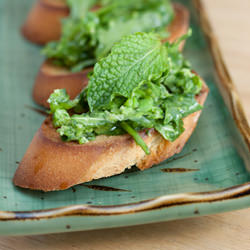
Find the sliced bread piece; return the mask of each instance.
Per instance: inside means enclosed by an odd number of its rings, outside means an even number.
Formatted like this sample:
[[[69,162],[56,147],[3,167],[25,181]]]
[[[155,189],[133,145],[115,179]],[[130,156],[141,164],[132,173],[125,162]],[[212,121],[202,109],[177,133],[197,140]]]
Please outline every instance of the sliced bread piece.
[[[73,100],[76,96],[80,93],[82,89],[86,87],[88,82],[88,76],[87,78],[88,73],[92,70],[92,68],[88,68],[76,73],[71,72],[66,68],[54,65],[50,60],[46,60],[42,65],[36,78],[35,83],[33,89],[33,98],[38,104],[43,106],[49,109],[49,104],[47,101],[51,93],[56,89],[66,89],[68,93]]]
[[[28,40],[32,42],[40,45],[44,45],[50,41],[58,40],[61,35],[61,20],[69,15],[69,9],[66,4],[66,0],[37,0],[37,1],[32,8],[28,15],[26,20],[21,29],[22,35]]]
[[[26,188],[46,191],[61,190],[66,189],[72,186],[89,181],[122,173],[125,169],[135,165],[141,170],[149,168],[176,154],[180,152],[191,135],[197,124],[201,111],[198,111],[188,116],[183,119],[185,131],[173,142],[166,141],[159,133],[152,129],[149,134],[143,131],[140,133],[150,150],[150,154],[146,155],[144,151],[138,146],[130,135],[110,136],[99,136],[93,141],[81,145],[75,142],[63,142],[53,126],[51,117],[48,117],[35,135],[14,176],[14,184],[21,187]],[[203,106],[209,90],[204,82],[200,93],[196,96],[196,100]]]

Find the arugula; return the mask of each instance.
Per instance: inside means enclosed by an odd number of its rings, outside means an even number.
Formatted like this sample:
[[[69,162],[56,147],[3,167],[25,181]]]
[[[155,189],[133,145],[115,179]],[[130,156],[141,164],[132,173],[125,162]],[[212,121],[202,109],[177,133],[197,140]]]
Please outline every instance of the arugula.
[[[94,65],[96,61],[108,54],[113,44],[117,42],[125,35],[141,31],[148,32],[154,30],[161,34],[162,36],[167,37],[166,27],[172,20],[174,15],[172,6],[168,0],[128,0],[124,1],[112,0],[67,0],[71,11],[70,17],[64,20],[62,34],[60,41],[50,42],[43,50],[43,54],[52,59],[55,64],[69,68],[73,72],[79,71],[86,67]],[[90,11],[93,6],[102,6],[94,11]]]
[[[172,44],[168,43],[162,44],[159,35],[152,33],[137,33],[125,37],[113,47],[110,54],[106,57],[102,59],[95,65],[93,73],[90,77],[89,84],[76,99],[71,101],[65,90],[57,90],[50,96],[49,101],[54,125],[64,140],[69,141],[76,141],[83,143],[94,140],[97,135],[116,135],[129,133],[148,155],[149,151],[147,146],[140,136],[138,131],[147,130],[153,128],[159,132],[166,140],[173,141],[184,131],[182,119],[188,115],[201,109],[202,108],[195,99],[195,95],[200,92],[202,85],[201,79],[190,70],[190,64],[186,61],[178,50],[178,45],[185,37]]]

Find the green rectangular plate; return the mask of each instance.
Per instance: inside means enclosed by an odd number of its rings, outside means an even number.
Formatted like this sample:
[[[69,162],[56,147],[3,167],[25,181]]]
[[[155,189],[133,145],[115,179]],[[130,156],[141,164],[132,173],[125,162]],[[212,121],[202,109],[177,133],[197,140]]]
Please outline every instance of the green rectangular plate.
[[[43,116],[28,107],[35,107],[31,97],[31,91],[34,79],[43,60],[40,54],[40,48],[25,41],[19,33],[19,29],[33,2],[29,0],[1,0],[0,5],[0,144],[0,234],[10,235],[21,234],[37,234],[70,231],[96,229],[150,223],[215,213],[250,207],[250,176],[249,171],[250,159],[249,128],[243,114],[232,84],[221,59],[220,54],[206,18],[204,10],[198,1],[193,2],[185,0],[180,1],[190,9],[193,35],[186,44],[185,53],[187,57],[192,63],[193,67],[205,80],[210,89],[209,95],[197,128],[181,153],[162,163],[150,169],[140,172],[135,168],[120,175],[91,182],[89,187],[80,185],[65,191],[46,193],[26,190],[15,187],[12,183],[12,177],[34,134],[44,120]],[[176,169],[187,168],[199,170],[184,172],[162,172],[165,168]]]

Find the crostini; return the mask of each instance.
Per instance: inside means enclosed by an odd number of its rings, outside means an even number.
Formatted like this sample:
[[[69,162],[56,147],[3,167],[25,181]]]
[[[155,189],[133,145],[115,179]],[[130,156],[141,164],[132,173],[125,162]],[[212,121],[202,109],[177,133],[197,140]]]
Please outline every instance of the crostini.
[[[21,32],[24,37],[31,42],[36,44],[43,45],[50,41],[59,40],[61,35],[61,20],[69,15],[70,11],[67,5],[65,0],[37,0],[37,1],[32,8],[27,17],[24,24],[21,28]]]
[[[74,100],[70,99],[65,90],[56,90],[49,99],[51,114],[44,122],[34,137],[17,170],[14,177],[14,184],[21,187],[46,191],[63,190],[75,185],[85,182],[122,173],[125,169],[135,165],[141,170],[147,169],[181,151],[196,126],[209,90],[204,81],[195,73],[191,71],[189,63],[184,59],[178,48],[181,40],[173,44],[167,43],[163,44],[159,36],[153,33],[137,33],[125,37],[113,47],[109,55],[96,63],[93,73],[90,77],[88,85]]]
[[[70,13],[70,9],[67,4],[67,0],[37,0],[30,11],[24,23],[21,28],[21,32],[24,37],[31,42],[35,43],[39,45],[44,45],[52,41],[59,40],[61,35],[62,30],[62,26],[61,22],[64,18],[68,17]],[[176,26],[174,29],[183,27],[188,26],[187,10],[182,4],[173,3],[173,7],[175,11],[175,18],[172,25]],[[96,11],[99,7],[98,3],[91,8],[92,11]]]
[[[55,65],[52,60],[47,59],[41,66],[37,75],[33,89],[33,98],[35,102],[49,109],[49,103],[48,105],[47,100],[54,89],[59,88],[65,88],[69,94],[72,99],[76,97],[79,93],[81,89],[85,86],[86,78],[86,71],[85,69],[79,72],[72,72],[68,67]],[[173,20],[167,28],[168,33],[171,35],[167,38],[163,40],[173,42],[186,33],[187,33],[189,26],[189,14],[186,8],[179,4],[175,3],[173,4],[175,16]],[[184,45],[184,40],[180,45],[180,49],[181,51]]]

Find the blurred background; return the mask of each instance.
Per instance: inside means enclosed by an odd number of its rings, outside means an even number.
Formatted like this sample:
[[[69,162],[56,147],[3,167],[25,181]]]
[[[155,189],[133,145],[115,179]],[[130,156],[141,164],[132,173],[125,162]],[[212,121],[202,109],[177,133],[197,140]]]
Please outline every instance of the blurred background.
[[[249,77],[250,67],[250,0],[237,0],[239,1],[231,0],[202,0],[206,8],[215,33],[219,41],[221,50],[230,73],[236,85],[242,101],[248,120],[250,122],[250,81]]]

